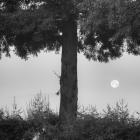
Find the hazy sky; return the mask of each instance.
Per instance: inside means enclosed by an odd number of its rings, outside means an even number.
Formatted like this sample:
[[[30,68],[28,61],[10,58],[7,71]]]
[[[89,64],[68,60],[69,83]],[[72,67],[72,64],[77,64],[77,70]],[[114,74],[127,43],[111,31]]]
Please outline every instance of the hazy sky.
[[[81,53],[78,57],[78,79],[79,103],[85,105],[85,106],[90,105],[96,106],[99,111],[105,108],[108,103],[112,105],[116,103],[119,99],[124,99],[128,106],[131,112],[138,111],[140,112],[140,56],[134,56],[125,54],[122,58],[110,62],[106,64],[87,60]],[[10,58],[3,57],[0,61],[0,107],[5,107],[6,105],[10,108],[12,104],[14,95],[16,97],[16,101],[19,106],[24,108],[31,98],[36,94],[41,91],[44,95],[49,96],[50,103],[52,108],[59,110],[59,97],[55,94],[59,89],[59,81],[58,77],[53,73],[55,72],[60,75],[61,61],[61,55],[59,54],[57,55],[53,52],[50,53],[40,53],[38,57],[30,57],[28,61],[21,60],[20,58],[14,55]],[[121,86],[115,89],[110,86],[110,82],[115,79],[118,80]]]

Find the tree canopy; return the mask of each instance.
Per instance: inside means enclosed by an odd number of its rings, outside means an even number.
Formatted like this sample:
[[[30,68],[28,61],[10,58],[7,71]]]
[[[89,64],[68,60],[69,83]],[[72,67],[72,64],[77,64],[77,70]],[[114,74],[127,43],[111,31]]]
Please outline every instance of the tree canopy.
[[[27,59],[30,54],[36,55],[42,50],[46,51],[51,50],[59,51],[59,50],[62,45],[62,28],[64,24],[68,19],[72,18],[77,21],[78,37],[78,51],[83,51],[87,58],[103,62],[107,62],[111,59],[117,58],[121,56],[124,50],[124,40],[127,44],[126,52],[137,55],[139,54],[140,36],[140,2],[137,0],[72,0],[28,0],[0,0],[0,55],[5,52],[8,57],[10,54],[10,46],[14,46],[14,50],[16,54],[22,58]]]

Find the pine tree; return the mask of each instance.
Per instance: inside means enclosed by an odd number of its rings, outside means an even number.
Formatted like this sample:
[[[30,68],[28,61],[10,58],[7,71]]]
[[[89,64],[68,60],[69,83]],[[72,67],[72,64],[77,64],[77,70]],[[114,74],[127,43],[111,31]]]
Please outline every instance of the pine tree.
[[[0,57],[3,52],[8,56],[10,56],[10,47],[14,46],[15,50],[15,54],[22,58],[27,59],[30,54],[36,55],[42,50],[46,51],[49,50],[59,51],[62,46],[61,72],[60,85],[60,96],[61,96],[59,116],[60,118],[60,124],[73,124],[77,114],[77,96],[78,92],[77,81],[77,52],[83,52],[88,59],[92,59],[101,62],[107,62],[114,59],[118,58],[122,56],[124,50],[134,54],[139,54],[140,34],[139,30],[140,24],[140,7],[140,2],[136,0],[71,0],[0,0]],[[127,49],[124,49],[124,41],[128,42],[127,43]]]

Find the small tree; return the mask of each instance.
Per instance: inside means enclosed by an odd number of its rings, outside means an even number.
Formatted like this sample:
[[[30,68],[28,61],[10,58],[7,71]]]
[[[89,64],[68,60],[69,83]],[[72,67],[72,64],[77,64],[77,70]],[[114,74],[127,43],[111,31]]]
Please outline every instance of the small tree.
[[[129,122],[130,113],[129,115],[128,105],[124,102],[123,98],[122,100],[118,101],[115,106],[116,107],[112,107],[109,105],[107,105],[107,109],[105,110],[104,111],[104,115],[103,113],[104,118],[105,118],[109,119],[113,121],[117,121],[121,123],[122,123],[122,125],[128,124]]]
[[[14,118],[21,119],[22,117],[21,116],[22,112],[23,112],[21,108],[19,108],[16,102],[16,97],[14,95],[13,103],[12,108],[13,106],[12,111],[10,117],[10,118]]]
[[[39,117],[44,116],[42,117],[46,117],[41,113],[47,112],[49,114],[50,109],[49,106],[49,100],[47,103],[46,98],[47,97],[42,96],[42,93],[38,93],[38,95],[37,93],[35,97],[34,95],[34,98],[30,101],[27,109],[28,117],[30,118],[34,117],[33,118],[38,116]]]
[[[27,112],[28,116],[27,118],[29,122],[30,121],[33,122],[33,126],[34,125],[36,130],[34,131],[38,131],[40,132],[44,129],[45,132],[48,126],[49,127],[51,125],[56,125],[57,121],[57,117],[58,118],[56,114],[50,109],[49,100],[47,102],[46,97],[45,97],[40,93],[39,93],[34,96],[34,97],[30,102],[27,108]]]

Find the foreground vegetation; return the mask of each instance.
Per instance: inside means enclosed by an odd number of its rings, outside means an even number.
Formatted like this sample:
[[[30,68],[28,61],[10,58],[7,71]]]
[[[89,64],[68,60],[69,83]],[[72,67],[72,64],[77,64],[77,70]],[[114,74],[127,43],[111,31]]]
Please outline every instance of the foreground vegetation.
[[[28,104],[27,111],[27,117],[23,118],[21,115],[21,109],[18,109],[16,102],[13,106],[13,110],[12,113],[8,113],[6,110],[2,109],[0,111],[0,140],[32,140],[34,136],[38,133],[41,140],[140,140],[140,117],[137,112],[137,116],[131,115],[129,112],[127,104],[122,100],[116,103],[114,107],[107,105],[106,109],[100,114],[95,107],[90,106],[86,108],[80,106],[77,115],[77,119],[73,129],[69,128],[72,126],[68,126],[63,133],[62,133],[58,126],[59,121],[58,114],[54,112],[50,109],[49,104],[46,100],[41,94],[37,94],[32,101]]]

